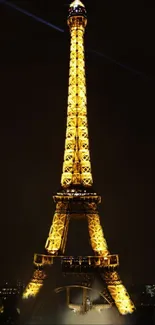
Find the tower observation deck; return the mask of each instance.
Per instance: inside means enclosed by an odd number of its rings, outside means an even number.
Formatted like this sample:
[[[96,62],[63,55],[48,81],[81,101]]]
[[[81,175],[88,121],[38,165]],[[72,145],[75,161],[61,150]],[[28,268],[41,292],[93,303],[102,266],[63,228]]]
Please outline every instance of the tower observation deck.
[[[43,269],[44,265],[52,265],[56,257],[60,258],[62,262],[64,272],[80,273],[99,272],[106,285],[107,290],[112,302],[116,305],[120,313],[124,315],[133,312],[135,308],[119,276],[117,271],[119,263],[118,255],[111,255],[109,251],[103,230],[100,222],[100,218],[98,210],[98,205],[101,201],[100,197],[93,189],[93,182],[89,146],[87,111],[86,79],[85,74],[84,35],[87,22],[87,15],[85,5],[79,0],[75,0],[70,4],[67,21],[69,27],[71,39],[70,48],[69,82],[68,95],[67,121],[64,156],[63,167],[61,179],[61,190],[53,197],[56,204],[56,208],[47,240],[45,246],[48,255],[35,254],[34,259],[35,270],[33,276],[24,293],[22,298],[27,298],[30,296],[36,296],[43,285],[46,275]],[[69,226],[71,218],[79,219],[83,218],[87,219],[90,241],[95,256],[71,257],[65,256],[65,251]]]

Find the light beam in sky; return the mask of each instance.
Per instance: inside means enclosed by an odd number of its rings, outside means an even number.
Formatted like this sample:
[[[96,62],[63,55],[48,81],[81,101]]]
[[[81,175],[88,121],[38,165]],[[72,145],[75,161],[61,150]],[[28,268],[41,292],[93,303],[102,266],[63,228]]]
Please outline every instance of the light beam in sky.
[[[141,72],[132,68],[133,67],[130,67],[112,58],[111,58],[103,53],[104,52],[100,52],[93,50],[88,50],[92,53],[96,54],[98,56],[103,57],[108,60],[127,70],[129,70],[129,71],[138,75],[140,75],[144,77],[148,77],[146,76]]]
[[[50,27],[60,32],[64,32],[64,30],[57,26],[48,22],[45,20],[27,11],[21,8],[10,2],[3,0],[1,1],[0,2],[0,3],[4,3],[5,5],[9,6],[18,11],[32,18],[37,21]]]
[[[47,25],[47,26],[56,30],[62,33],[64,33],[64,29],[63,29],[56,25],[52,24],[49,22],[33,14],[28,11],[23,9],[18,6],[17,6],[13,3],[6,0],[0,0],[0,4],[4,4],[16,10],[33,19],[43,24]],[[94,50],[90,50],[88,51],[98,56],[103,57],[108,60],[121,67],[135,74],[145,78],[148,79],[150,78],[147,76],[142,72],[136,70],[131,67],[128,66],[106,55],[102,52],[99,52]],[[55,0],[51,0],[53,1]]]

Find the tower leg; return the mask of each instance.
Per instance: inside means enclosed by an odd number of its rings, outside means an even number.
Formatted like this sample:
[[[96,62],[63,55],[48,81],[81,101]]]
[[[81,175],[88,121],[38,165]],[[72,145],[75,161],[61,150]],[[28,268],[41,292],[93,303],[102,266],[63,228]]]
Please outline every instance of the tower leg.
[[[133,312],[135,308],[128,294],[126,289],[122,283],[118,274],[116,270],[110,268],[104,273],[103,277],[107,285],[108,290],[116,305],[120,313],[123,315],[130,313],[134,313]],[[92,247],[94,251],[97,255],[106,256],[109,254],[107,245],[102,228],[96,205],[95,203],[88,203],[87,210],[88,208],[88,214],[87,214],[90,239]]]
[[[122,315],[125,315],[129,313],[132,314],[135,309],[134,305],[132,302],[126,289],[122,283],[118,274],[116,270],[112,270],[110,269],[106,271],[104,275],[104,280],[105,280],[109,291],[119,311]]]
[[[98,255],[102,256],[106,256],[109,254],[107,244],[104,235],[102,227],[100,223],[100,219],[98,213],[96,203],[88,203],[87,206],[86,211],[88,211],[87,213],[88,225],[90,240],[93,251]]]
[[[56,210],[54,215],[52,225],[50,229],[49,236],[46,242],[45,248],[48,252],[49,253],[54,255],[58,253],[60,250],[63,254],[64,253],[67,237],[68,226],[69,220],[67,220],[67,215],[68,203],[66,203],[58,202],[56,206]]]
[[[37,296],[39,292],[43,285],[43,282],[46,277],[46,275],[43,269],[39,269],[39,268],[34,271],[33,276],[31,280],[24,290],[22,298],[24,299],[28,299],[29,297],[33,297],[33,298]]]

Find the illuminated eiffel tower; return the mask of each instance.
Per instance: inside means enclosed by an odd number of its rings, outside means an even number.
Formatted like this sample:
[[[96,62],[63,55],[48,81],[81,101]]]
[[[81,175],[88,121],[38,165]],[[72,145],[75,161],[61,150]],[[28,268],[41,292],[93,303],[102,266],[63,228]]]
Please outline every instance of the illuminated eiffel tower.
[[[71,36],[70,57],[68,102],[67,119],[67,123],[64,158],[61,182],[61,190],[53,197],[56,204],[56,209],[45,247],[48,255],[34,254],[34,261],[35,270],[32,279],[26,288],[22,298],[26,298],[30,296],[36,296],[43,285],[44,278],[46,277],[43,267],[47,265],[52,265],[54,260],[60,258],[64,273],[71,273],[87,274],[95,272],[100,273],[105,283],[112,302],[116,305],[120,313],[124,315],[134,311],[134,306],[117,272],[117,269],[119,264],[118,255],[110,255],[101,225],[97,206],[101,201],[100,196],[95,193],[92,187],[93,183],[90,158],[89,145],[87,115],[87,104],[84,51],[84,34],[87,23],[87,16],[84,4],[79,0],[75,0],[70,4],[67,22],[69,27]],[[87,218],[90,242],[95,256],[71,257],[65,256],[65,252],[69,223],[72,218]]]

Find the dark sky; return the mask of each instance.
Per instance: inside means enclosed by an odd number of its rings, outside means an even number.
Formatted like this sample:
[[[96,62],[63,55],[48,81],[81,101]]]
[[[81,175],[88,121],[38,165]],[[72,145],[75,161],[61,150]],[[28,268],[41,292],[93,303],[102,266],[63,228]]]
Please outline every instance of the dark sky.
[[[96,190],[102,195],[103,203],[100,209],[102,222],[110,251],[120,255],[121,271],[122,277],[126,283],[155,283],[155,270],[154,249],[155,243],[154,166],[155,160],[154,103],[155,70],[154,59],[154,9],[149,2],[145,6],[141,3],[110,0],[87,1],[88,25],[85,39],[86,51],[89,132],[93,175]],[[1,234],[0,239],[1,257],[0,279],[25,279],[29,275],[34,251],[42,252],[55,208],[52,197],[60,185],[65,134],[69,59],[69,34],[66,23],[67,11],[66,1],[34,0],[13,1],[19,6],[65,29],[65,33],[59,32],[0,3],[0,102],[1,114],[0,137],[1,143],[0,180],[1,185],[0,224]],[[129,70],[101,56],[94,54],[90,50],[102,53],[130,68]]]

